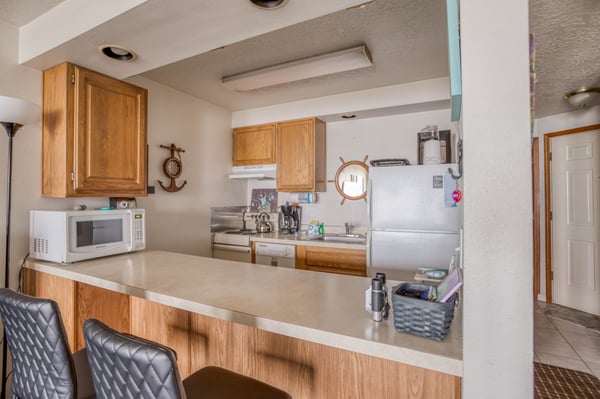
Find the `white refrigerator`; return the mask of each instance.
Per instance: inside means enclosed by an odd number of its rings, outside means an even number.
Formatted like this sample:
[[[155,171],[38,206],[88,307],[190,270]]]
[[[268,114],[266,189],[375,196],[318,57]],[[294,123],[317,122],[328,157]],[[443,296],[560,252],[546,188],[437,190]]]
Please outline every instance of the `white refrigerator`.
[[[367,257],[368,275],[373,276],[378,272],[385,272],[388,279],[402,279],[402,272],[415,271],[418,267],[448,268],[451,258],[459,244],[459,221],[461,217],[461,202],[454,202],[453,193],[457,188],[457,183],[448,172],[448,168],[452,169],[455,175],[459,172],[456,164],[441,164],[439,165],[395,166],[373,167],[369,169],[368,203],[369,221],[369,230],[367,236]]]

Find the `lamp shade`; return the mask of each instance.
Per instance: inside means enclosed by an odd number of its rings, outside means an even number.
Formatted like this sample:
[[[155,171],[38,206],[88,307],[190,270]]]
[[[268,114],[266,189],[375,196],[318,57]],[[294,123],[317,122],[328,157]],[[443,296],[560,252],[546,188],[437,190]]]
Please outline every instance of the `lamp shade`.
[[[38,105],[26,100],[18,98],[5,96],[0,96],[0,122],[11,123],[15,123],[23,125],[35,122],[40,118],[40,108]]]

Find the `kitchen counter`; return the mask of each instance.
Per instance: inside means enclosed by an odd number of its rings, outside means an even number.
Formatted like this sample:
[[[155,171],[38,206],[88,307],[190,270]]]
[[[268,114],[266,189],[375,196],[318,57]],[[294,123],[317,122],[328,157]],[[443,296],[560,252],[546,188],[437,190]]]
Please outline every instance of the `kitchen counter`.
[[[249,326],[273,333],[419,367],[456,376],[462,376],[462,320],[460,307],[445,341],[440,342],[394,331],[392,318],[380,323],[374,322],[364,308],[364,293],[370,282],[369,278],[346,276],[324,273],[310,273],[292,269],[280,268],[158,251],[145,251],[97,259],[68,265],[63,265],[29,259],[25,267],[36,271],[141,298],[161,304],[211,317]],[[268,239],[281,240],[277,235]]]
[[[331,248],[353,249],[366,250],[366,243],[337,242],[335,241],[322,241],[315,238],[317,237],[310,237],[303,233],[295,234],[285,234],[277,232],[272,232],[268,233],[261,233],[250,236],[250,242],[266,242],[293,245],[316,246]]]

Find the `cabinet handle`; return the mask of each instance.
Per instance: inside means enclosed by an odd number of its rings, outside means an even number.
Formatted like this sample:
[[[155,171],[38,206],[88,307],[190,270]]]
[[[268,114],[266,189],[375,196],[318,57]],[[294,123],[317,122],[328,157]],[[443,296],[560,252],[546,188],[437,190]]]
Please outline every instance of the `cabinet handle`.
[[[74,181],[74,172],[71,172],[70,177],[71,177],[71,181]]]
[[[74,84],[75,84],[75,74],[72,74],[71,77],[71,83]]]

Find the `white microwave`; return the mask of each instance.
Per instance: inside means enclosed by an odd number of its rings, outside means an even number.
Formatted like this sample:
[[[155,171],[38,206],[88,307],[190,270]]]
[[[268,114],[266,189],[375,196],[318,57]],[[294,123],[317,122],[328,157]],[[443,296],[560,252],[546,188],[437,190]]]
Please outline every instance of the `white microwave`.
[[[30,237],[29,248],[30,256],[37,259],[61,263],[68,263],[145,249],[145,211],[141,209],[117,209],[113,210],[63,211],[30,210]]]

